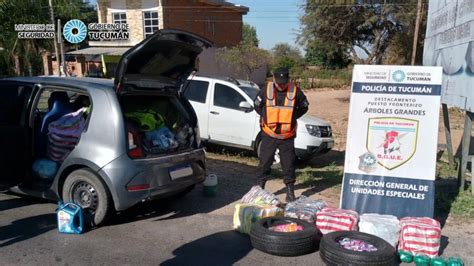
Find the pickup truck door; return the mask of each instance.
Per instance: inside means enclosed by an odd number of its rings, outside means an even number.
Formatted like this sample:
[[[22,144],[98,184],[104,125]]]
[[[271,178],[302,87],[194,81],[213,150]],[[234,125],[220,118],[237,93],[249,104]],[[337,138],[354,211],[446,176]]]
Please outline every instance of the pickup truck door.
[[[30,84],[24,84],[8,80],[0,81],[0,145],[1,149],[0,156],[0,186],[6,188],[20,184],[25,178],[27,174],[27,169],[31,169],[32,163],[31,134],[28,124],[28,108],[33,86]]]
[[[188,99],[192,106],[197,116],[199,125],[200,133],[200,137],[203,139],[208,139],[209,137],[208,127],[209,117],[209,102],[211,97],[209,96],[210,88],[210,82],[206,81],[198,80],[194,80],[192,79],[185,82],[183,86],[184,90],[184,96]]]
[[[211,102],[209,114],[209,136],[211,141],[221,142],[236,146],[244,146],[248,148],[251,148],[254,135],[255,125],[255,121],[257,117],[255,110],[242,110],[239,106],[240,103],[245,101],[250,103],[244,95],[243,93],[231,87],[219,82],[215,82]]]

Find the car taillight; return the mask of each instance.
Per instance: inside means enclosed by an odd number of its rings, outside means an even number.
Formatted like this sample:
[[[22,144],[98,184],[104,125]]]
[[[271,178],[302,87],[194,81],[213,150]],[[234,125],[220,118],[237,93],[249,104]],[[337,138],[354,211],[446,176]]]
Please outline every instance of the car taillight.
[[[131,192],[136,191],[148,190],[150,188],[150,184],[139,184],[141,185],[127,186],[127,191]]]
[[[139,159],[144,157],[144,153],[138,142],[137,138],[138,137],[131,132],[128,132],[128,150],[129,148],[128,155],[133,159]]]

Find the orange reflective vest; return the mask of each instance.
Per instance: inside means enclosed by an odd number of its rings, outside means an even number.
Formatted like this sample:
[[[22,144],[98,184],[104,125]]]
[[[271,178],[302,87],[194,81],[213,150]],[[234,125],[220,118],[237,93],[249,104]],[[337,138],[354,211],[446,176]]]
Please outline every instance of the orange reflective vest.
[[[268,135],[274,138],[281,139],[287,139],[295,136],[296,130],[296,124],[292,127],[292,121],[296,95],[296,87],[294,83],[290,83],[285,100],[284,105],[279,107],[276,103],[276,97],[274,89],[274,83],[270,81],[267,85],[266,94],[266,99],[265,110],[262,116],[261,121],[262,130]],[[281,131],[277,132],[278,125]]]

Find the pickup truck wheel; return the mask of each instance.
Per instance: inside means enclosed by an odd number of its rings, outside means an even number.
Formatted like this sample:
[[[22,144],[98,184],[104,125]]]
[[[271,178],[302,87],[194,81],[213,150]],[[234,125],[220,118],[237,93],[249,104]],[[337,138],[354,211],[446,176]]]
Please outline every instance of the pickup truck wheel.
[[[62,194],[62,198],[64,202],[72,202],[80,206],[84,211],[86,221],[92,226],[98,226],[104,223],[109,216],[113,209],[113,205],[112,198],[105,184],[92,171],[85,169],[80,169],[75,171],[74,171],[68,175],[63,185]]]
[[[273,164],[277,164],[280,163],[280,156],[278,148],[275,153],[274,158]],[[260,158],[261,145],[261,141],[259,141],[257,148],[257,157]]]

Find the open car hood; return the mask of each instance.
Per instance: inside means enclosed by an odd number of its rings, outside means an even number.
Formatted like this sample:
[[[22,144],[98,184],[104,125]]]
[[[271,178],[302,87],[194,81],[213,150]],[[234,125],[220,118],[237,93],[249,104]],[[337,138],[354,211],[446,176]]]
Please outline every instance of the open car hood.
[[[115,76],[114,86],[117,92],[125,91],[129,85],[144,88],[160,88],[173,87],[178,90],[190,74],[195,68],[195,63],[198,56],[203,50],[211,46],[211,42],[194,34],[178,30],[160,30],[154,34],[133,47],[123,54],[118,64]]]

